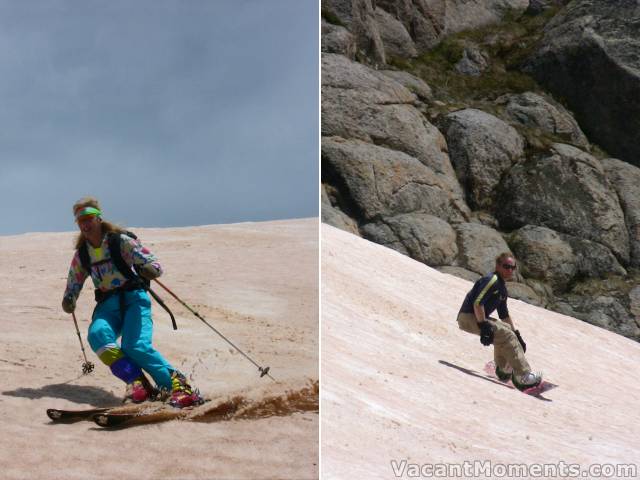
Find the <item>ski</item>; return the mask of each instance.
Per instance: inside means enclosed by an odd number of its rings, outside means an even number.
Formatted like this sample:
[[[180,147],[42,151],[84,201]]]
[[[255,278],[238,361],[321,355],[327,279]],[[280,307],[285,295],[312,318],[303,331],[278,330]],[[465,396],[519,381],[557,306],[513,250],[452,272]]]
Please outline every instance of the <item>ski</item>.
[[[542,382],[537,386],[522,390],[523,393],[534,396],[538,396],[543,393],[552,389],[558,387],[558,385],[542,380]],[[495,373],[495,365],[494,361],[489,361],[484,368],[485,373],[490,376],[490,377],[499,381],[506,386],[513,389],[517,389],[513,384],[511,380],[504,380],[498,379]]]
[[[129,404],[110,407],[96,408],[75,410],[59,409],[47,409],[46,412],[48,417],[55,423],[72,423],[80,421],[92,420],[95,415],[107,412],[116,412],[129,414],[134,413],[149,406],[149,402],[145,402],[140,404]]]
[[[53,422],[60,423],[71,423],[84,420],[89,420],[96,414],[104,412],[109,410],[109,408],[94,408],[90,409],[76,410],[52,409],[47,409],[46,414]]]
[[[197,408],[203,404],[195,406],[183,408],[172,407],[166,404],[163,404],[155,408],[152,406],[134,411],[121,411],[109,410],[92,415],[92,420],[99,426],[105,428],[127,427],[168,421],[185,419]],[[209,400],[205,400],[203,403],[209,402]]]
[[[97,425],[104,428],[122,427],[167,421],[175,419],[179,419],[184,417],[190,412],[170,407],[159,410],[121,413],[108,411],[94,414],[92,418]]]

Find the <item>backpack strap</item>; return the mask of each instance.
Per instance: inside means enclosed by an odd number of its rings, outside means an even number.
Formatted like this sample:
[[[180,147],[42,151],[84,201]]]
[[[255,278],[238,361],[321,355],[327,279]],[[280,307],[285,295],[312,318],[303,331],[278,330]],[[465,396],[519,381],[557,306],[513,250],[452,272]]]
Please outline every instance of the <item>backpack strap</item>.
[[[84,241],[78,250],[81,265],[89,276],[91,275],[91,261],[86,243]]]
[[[112,262],[119,272],[123,275],[130,281],[140,281],[141,279],[124,260],[121,253],[121,233],[109,232],[107,238],[108,246]],[[122,233],[136,240],[137,238],[133,233],[129,232]]]
[[[138,277],[126,263],[122,257],[120,239],[120,233],[110,232],[107,235],[108,246],[111,258],[117,269],[129,280],[134,280]],[[78,250],[81,264],[87,273],[90,275],[92,263],[88,251],[86,242],[83,243]],[[131,232],[127,231],[122,233],[134,239],[137,239],[137,236]]]
[[[121,254],[121,235],[126,235],[136,240],[138,236],[128,231],[121,234],[113,232],[108,234],[108,243],[111,259],[116,268],[124,275],[131,284],[137,287],[142,288],[149,292],[154,299],[169,313],[172,321],[173,329],[177,331],[177,326],[174,315],[171,311],[158,295],[150,288],[150,281],[142,277],[132,270],[132,269],[124,260]]]
[[[110,232],[107,235],[107,241],[111,259],[114,265],[121,274],[129,281],[125,287],[141,288],[149,292],[152,296],[169,314],[172,321],[173,329],[177,331],[177,326],[174,315],[171,311],[158,295],[150,288],[150,281],[145,279],[137,274],[124,260],[121,253],[121,235],[126,235],[136,240],[137,236],[131,232],[127,231],[122,233]],[[79,249],[80,262],[89,275],[91,275],[91,262],[86,244],[85,242]],[[102,292],[96,289],[96,301],[99,303],[107,298]],[[121,302],[121,312],[124,312],[124,306]],[[122,290],[115,290],[111,293],[117,292],[121,294]],[[120,301],[123,302],[124,298],[120,294]]]

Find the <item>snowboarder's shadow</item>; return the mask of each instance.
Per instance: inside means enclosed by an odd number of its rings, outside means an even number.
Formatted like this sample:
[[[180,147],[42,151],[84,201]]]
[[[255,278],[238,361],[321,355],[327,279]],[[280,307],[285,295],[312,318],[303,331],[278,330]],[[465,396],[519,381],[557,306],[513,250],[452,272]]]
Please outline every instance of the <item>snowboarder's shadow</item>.
[[[511,388],[510,386],[495,379],[486,376],[474,371],[454,364],[443,360],[439,360],[438,362],[443,365],[453,368],[467,374],[490,382],[507,388]]]
[[[17,397],[22,397],[31,399],[48,398],[59,398],[80,404],[88,404],[97,407],[107,407],[119,403],[123,400],[110,392],[102,388],[92,386],[74,385],[66,382],[64,383],[46,385],[39,388],[29,388],[23,387],[8,391],[3,391],[2,395]]]

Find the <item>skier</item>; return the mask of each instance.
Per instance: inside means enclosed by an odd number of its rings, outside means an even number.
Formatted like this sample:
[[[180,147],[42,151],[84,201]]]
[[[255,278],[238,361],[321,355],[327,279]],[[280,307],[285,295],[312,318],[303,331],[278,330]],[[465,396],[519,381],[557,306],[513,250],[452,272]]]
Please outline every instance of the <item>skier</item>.
[[[68,313],[74,312],[77,299],[87,277],[91,275],[95,288],[96,305],[88,333],[88,340],[91,347],[103,363],[110,367],[113,374],[127,384],[125,398],[139,404],[157,393],[141,370],[146,371],[154,380],[162,397],[169,397],[169,404],[180,408],[203,402],[199,393],[188,384],[184,375],[172,366],[152,345],[153,322],[151,315],[151,302],[145,287],[152,280],[162,275],[162,269],[155,256],[137,240],[127,235],[123,229],[103,219],[98,200],[92,197],[85,197],[74,204],[73,211],[80,233],[77,238],[62,304],[63,310]],[[120,255],[125,265],[135,270],[138,275],[131,280],[117,269],[116,255]],[[119,245],[118,252],[110,252],[109,240],[114,234]],[[121,344],[116,343],[121,336]]]
[[[520,390],[524,390],[539,385],[542,380],[541,374],[532,372],[530,366],[525,357],[526,346],[518,330],[516,330],[507,308],[507,299],[508,295],[505,282],[511,279],[517,267],[515,259],[511,253],[506,252],[501,254],[496,258],[495,271],[486,275],[477,281],[471,290],[466,296],[458,315],[457,320],[460,329],[480,336],[481,343],[486,346],[494,344],[494,359],[496,367],[496,376],[503,381],[512,379],[514,386]],[[500,320],[488,316],[497,309]]]

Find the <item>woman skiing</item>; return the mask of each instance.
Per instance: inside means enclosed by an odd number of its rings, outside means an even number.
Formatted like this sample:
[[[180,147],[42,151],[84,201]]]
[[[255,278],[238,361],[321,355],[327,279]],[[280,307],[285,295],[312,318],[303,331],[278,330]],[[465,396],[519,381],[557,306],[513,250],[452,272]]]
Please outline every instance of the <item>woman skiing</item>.
[[[190,387],[184,376],[169,363],[152,345],[153,323],[151,313],[151,304],[145,283],[162,275],[162,269],[155,256],[136,239],[128,235],[123,229],[103,219],[98,200],[92,197],[85,197],[74,204],[73,211],[80,233],[77,239],[62,303],[63,310],[71,314],[75,309],[77,299],[87,277],[91,276],[95,289],[96,304],[88,333],[88,340],[91,347],[103,363],[110,367],[113,374],[127,384],[126,397],[137,403],[155,396],[158,391],[164,396],[168,396],[170,405],[182,408],[203,402],[198,392]],[[152,387],[142,370],[146,371],[156,383],[157,390]],[[118,264],[125,266],[133,271],[123,273],[118,268]],[[118,252],[111,252],[110,245],[117,247]],[[118,254],[124,262],[115,260]],[[121,344],[116,342],[121,336]]]

